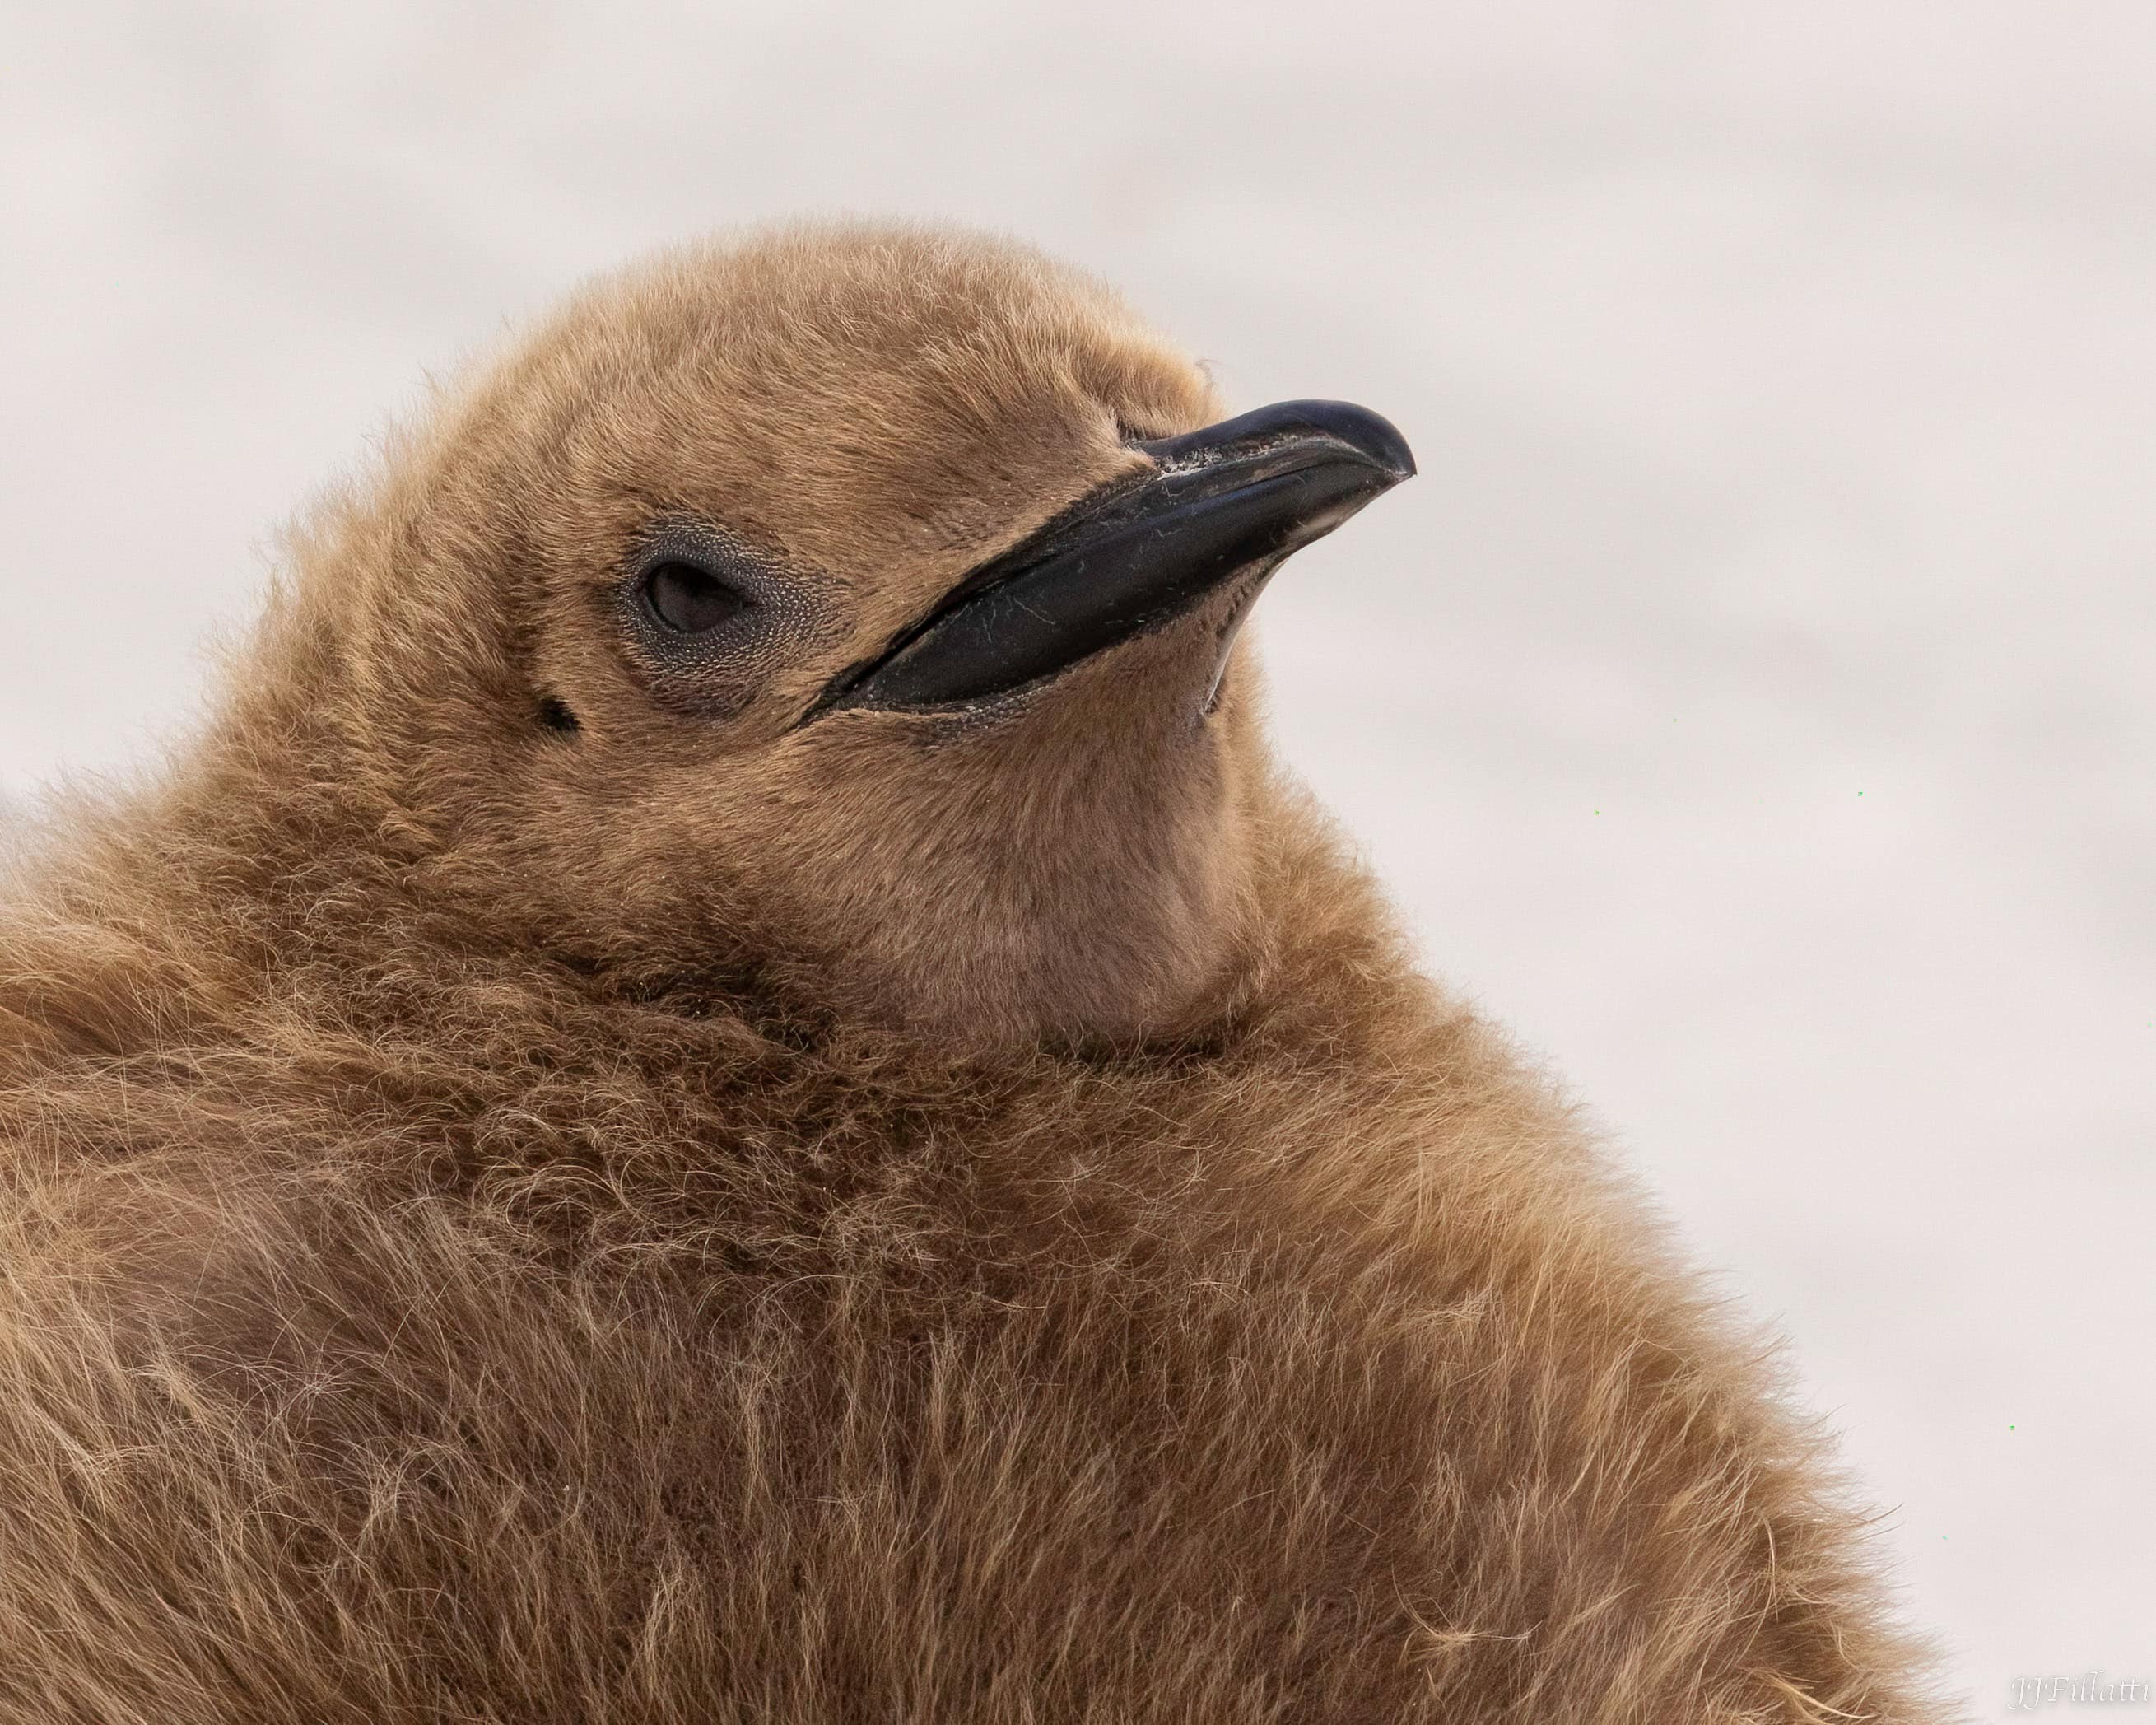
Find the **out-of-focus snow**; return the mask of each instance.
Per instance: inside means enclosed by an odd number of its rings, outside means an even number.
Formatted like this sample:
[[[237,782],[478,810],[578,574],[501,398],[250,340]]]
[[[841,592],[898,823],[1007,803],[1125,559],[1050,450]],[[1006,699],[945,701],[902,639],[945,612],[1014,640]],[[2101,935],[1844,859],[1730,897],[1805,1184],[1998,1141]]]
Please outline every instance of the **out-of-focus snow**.
[[[7,440],[0,610],[0,787],[141,760],[191,709],[209,634],[248,615],[270,529],[440,370],[590,270],[709,226],[808,209],[939,215],[1023,233],[1107,275],[1216,367],[1235,402],[1341,395],[1394,416],[1416,446],[1424,476],[1295,562],[1261,608],[1280,737],[1394,883],[1430,958],[1564,1070],[1737,1296],[1787,1328],[1802,1378],[1889,1524],[1913,1617],[1942,1630],[1984,1717],[2015,1675],[2156,1676],[2156,15],[2142,4],[1708,6],[1087,7],[13,7],[0,61],[0,424]]]

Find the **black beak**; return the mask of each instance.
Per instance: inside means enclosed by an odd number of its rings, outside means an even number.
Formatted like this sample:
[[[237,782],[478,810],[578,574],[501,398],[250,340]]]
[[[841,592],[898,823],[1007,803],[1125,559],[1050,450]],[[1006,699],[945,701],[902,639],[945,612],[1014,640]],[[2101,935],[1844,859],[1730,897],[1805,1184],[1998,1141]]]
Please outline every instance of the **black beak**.
[[[806,717],[844,708],[904,709],[963,707],[1051,676],[1106,648],[1165,624],[1238,578],[1248,582],[1237,617],[1277,565],[1416,470],[1399,432],[1379,415],[1348,403],[1299,400],[1267,407],[1181,437],[1138,444],[1158,464],[1156,470],[1113,483],[1080,500],[1021,544],[971,572],[928,614],[901,632],[877,657],[834,679]]]

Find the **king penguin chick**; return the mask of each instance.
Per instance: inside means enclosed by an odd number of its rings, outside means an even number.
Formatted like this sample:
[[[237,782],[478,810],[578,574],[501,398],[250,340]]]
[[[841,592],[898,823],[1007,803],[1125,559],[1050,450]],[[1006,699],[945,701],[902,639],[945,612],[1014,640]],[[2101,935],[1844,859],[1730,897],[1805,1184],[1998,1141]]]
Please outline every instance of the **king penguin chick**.
[[[1412,471],[1400,435],[1360,408],[1303,401],[1227,418],[1203,375],[1101,285],[1013,244],[904,228],[836,226],[685,250],[597,287],[465,385],[293,536],[287,575],[203,731],[152,783],[62,812],[9,891],[0,963],[0,1719],[57,1722],[1916,1722],[1938,1717],[1817,1440],[1560,1103],[1486,1025],[1418,973],[1377,889],[1268,755],[1241,619],[1277,563]]]

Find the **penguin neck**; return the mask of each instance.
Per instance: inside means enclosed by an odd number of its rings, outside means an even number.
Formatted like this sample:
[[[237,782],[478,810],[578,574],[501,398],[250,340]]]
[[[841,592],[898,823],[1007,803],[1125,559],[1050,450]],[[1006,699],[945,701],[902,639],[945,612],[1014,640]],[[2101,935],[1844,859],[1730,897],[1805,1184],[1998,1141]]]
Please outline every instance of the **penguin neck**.
[[[295,609],[264,630],[251,675],[166,779],[68,831],[69,848],[43,870],[53,922],[126,930],[113,965],[154,967],[195,988],[194,1022],[208,1027],[226,1006],[277,992],[302,972],[321,981],[323,1009],[346,1009],[327,985],[336,975],[403,977],[374,1001],[385,1019],[427,1010],[431,974],[438,997],[470,985],[580,994],[597,1004],[735,1027],[750,1046],[882,1072],[902,1048],[898,1070],[1027,1068],[1041,1060],[1175,1062],[1204,1059],[1248,1040],[1291,1035],[1346,1052],[1363,1040],[1363,1006],[1380,983],[1410,1019],[1421,982],[1381,895],[1308,795],[1272,764],[1253,735],[1225,841],[1235,854],[1211,945],[1141,1010],[1125,1013],[1112,963],[1077,957],[1083,987],[1029,1021],[1020,1001],[983,1036],[930,1014],[892,1017],[828,988],[829,972],[749,947],[689,963],[676,952],[645,959],[588,929],[536,929],[505,920],[488,858],[460,849],[453,821],[408,794],[412,783],[476,786],[485,762],[451,762],[447,742],[418,734],[385,739],[376,721],[382,662],[352,655],[316,617]],[[116,1047],[167,1034],[154,1025],[128,1033],[116,1020],[90,1041]],[[400,750],[431,753],[418,771]]]

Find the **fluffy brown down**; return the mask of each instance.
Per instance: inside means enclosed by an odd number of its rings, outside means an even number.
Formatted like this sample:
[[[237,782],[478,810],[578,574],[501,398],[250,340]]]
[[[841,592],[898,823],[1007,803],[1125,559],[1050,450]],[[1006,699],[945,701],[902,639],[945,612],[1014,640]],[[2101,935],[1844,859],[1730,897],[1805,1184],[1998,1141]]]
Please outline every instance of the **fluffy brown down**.
[[[292,537],[288,572],[207,726],[152,783],[62,810],[10,886],[0,944],[0,1717],[10,1722],[715,1722],[1921,1721],[1938,1717],[1815,1437],[1550,1089],[1465,1007],[1420,976],[1373,883],[1266,752],[1245,649],[1204,726],[1171,724],[1178,631],[1137,637],[983,718],[864,712],[795,725],[824,680],[1076,495],[1147,460],[1126,443],[1219,417],[1207,381],[1098,285],[1011,244],[905,228],[796,228],[679,253],[598,287],[461,387]],[[751,548],[787,595],[754,644],[688,669],[654,662],[622,623],[623,560],[656,523],[690,521]]]

